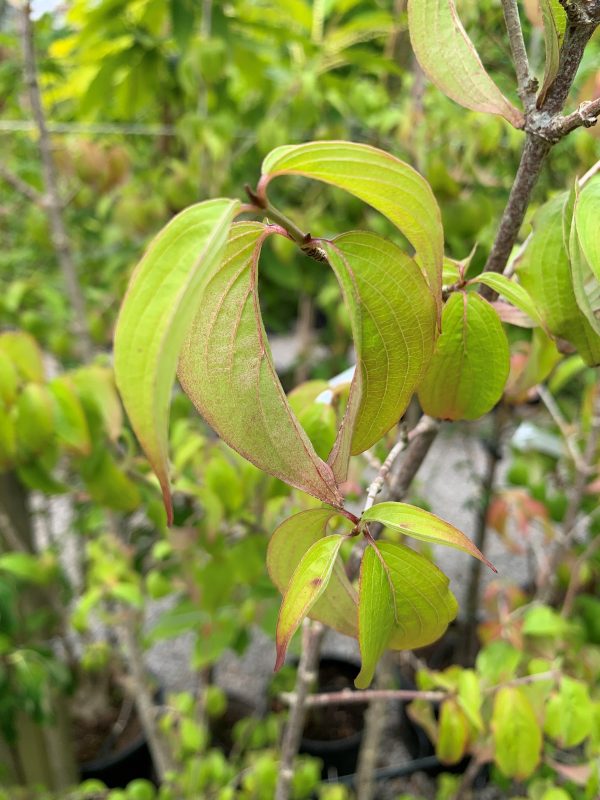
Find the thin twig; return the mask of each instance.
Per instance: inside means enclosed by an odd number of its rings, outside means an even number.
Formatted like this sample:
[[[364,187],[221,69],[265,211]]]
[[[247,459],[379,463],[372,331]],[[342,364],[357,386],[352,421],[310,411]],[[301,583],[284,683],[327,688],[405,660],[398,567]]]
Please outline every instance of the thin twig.
[[[502,437],[505,421],[506,408],[500,405],[493,414],[493,431],[489,441],[484,442],[486,461],[485,474],[482,476],[474,542],[478,549],[485,555],[488,526],[488,517],[490,505],[492,500],[498,467],[502,457],[501,447]],[[470,566],[466,602],[466,611],[465,650],[470,656],[476,652],[477,634],[477,611],[479,600],[483,565],[479,559],[473,559]]]
[[[74,316],[73,332],[76,340],[76,344],[84,358],[89,359],[93,353],[93,347],[87,324],[84,298],[77,273],[71,245],[63,218],[63,208],[59,194],[56,168],[38,81],[33,26],[30,14],[30,2],[25,2],[22,7],[21,16],[25,80],[32,112],[36,126],[47,200],[46,207],[54,247]]]
[[[423,415],[415,427],[408,434],[408,447],[395,454],[394,460],[388,473],[389,479],[386,497],[398,501],[405,496],[415,476],[422,464],[439,430],[440,423],[427,415]],[[352,580],[356,578],[367,542],[364,536],[354,547],[349,557],[346,568],[347,575]],[[374,525],[370,527],[373,538],[377,538],[377,531]],[[398,456],[404,452],[404,457],[398,463]]]
[[[0,178],[10,185],[15,190],[33,203],[44,207],[45,203],[44,195],[32,186],[10,170],[4,165],[0,163]]]
[[[389,704],[385,698],[376,699],[372,698],[365,716],[363,735],[358,761],[355,785],[357,797],[363,800],[372,800],[375,794],[376,788],[375,772],[381,751],[381,744],[389,713]],[[393,684],[393,665],[388,655],[384,654],[379,665],[376,678],[377,684],[384,689]]]
[[[126,136],[130,135],[156,137],[176,136],[177,132],[174,126],[110,123],[78,123],[74,122],[64,123],[55,123],[47,121],[47,129],[50,134],[68,135],[73,134],[98,135],[109,135]],[[0,133],[25,132],[38,131],[35,123],[29,120],[5,120],[0,120]]]
[[[531,78],[531,73],[520,21],[518,8],[516,0],[501,0],[509,39],[510,46],[518,82],[518,93],[524,105],[526,114],[535,107],[535,93],[536,85]]]
[[[371,508],[375,503],[377,496],[382,490],[386,479],[393,465],[402,452],[407,448],[409,441],[405,427],[401,424],[397,441],[382,464],[376,477],[369,486],[366,501],[364,505],[363,512]]]
[[[581,505],[590,475],[596,462],[598,447],[600,440],[600,391],[597,390],[594,400],[592,419],[582,463],[575,471],[575,476],[562,526],[563,535],[556,545],[548,560],[546,571],[540,582],[537,595],[537,599],[544,603],[549,603],[552,599],[555,591],[556,575],[559,566],[574,541],[578,528],[577,523]]]
[[[314,694],[306,698],[306,707],[325,707],[331,705],[346,705],[359,704],[375,700],[410,702],[417,700],[432,702],[439,702],[454,696],[454,693],[446,691],[419,690],[377,689],[356,690],[346,689],[340,691]],[[482,692],[487,695],[491,695],[506,687],[515,687],[532,684],[542,681],[557,679],[558,672],[550,670],[542,673],[537,673],[512,679],[506,682],[487,687]],[[290,705],[295,701],[295,693],[282,693],[280,697],[282,701]]]
[[[536,387],[536,391],[558,428],[564,440],[570,456],[577,470],[584,473],[588,468],[584,463],[582,456],[577,446],[573,432],[569,429],[568,424],[553,396],[549,390],[542,383]]]
[[[521,156],[519,167],[490,252],[483,270],[503,273],[519,234],[534,188],[537,183],[547,156],[554,144],[570,131],[556,131],[556,118],[563,108],[588,42],[598,24],[589,22],[584,24],[568,24],[560,56],[559,66],[556,79],[549,88],[541,108],[528,122],[526,139]],[[488,287],[482,286],[481,295],[489,300],[495,299],[496,293]]]
[[[557,119],[555,123],[555,127],[556,135],[561,138],[580,127],[590,128],[597,124],[600,113],[600,98],[595,99],[586,101],[580,104],[577,110],[566,116],[562,116]]]
[[[343,705],[362,704],[374,700],[397,701],[406,701],[421,700],[435,702],[439,702],[448,697],[448,693],[441,691],[370,689],[359,691],[346,689],[336,692],[314,694],[307,698],[306,703],[307,707],[322,707],[332,705]],[[291,704],[295,698],[295,693],[281,693],[280,698],[287,704]]]
[[[322,638],[324,633],[324,627],[319,623],[307,619],[303,621],[302,636],[302,648],[293,698],[290,703],[290,711],[283,737],[277,783],[274,800],[289,800],[292,782],[294,771],[294,761],[298,753],[307,710],[310,690],[316,679]]]
[[[580,583],[580,573],[582,568],[595,554],[600,548],[600,536],[597,536],[590,541],[585,549],[577,559],[572,569],[568,586],[561,611],[563,617],[569,617],[572,611],[574,602]]]
[[[579,179],[579,184],[580,188],[587,184],[594,176],[600,172],[600,159]]]
[[[124,622],[117,626],[117,634],[127,662],[132,688],[132,692],[140,722],[147,740],[157,774],[159,783],[163,783],[168,773],[174,770],[175,763],[168,745],[161,736],[156,723],[156,715],[157,711],[148,682],[143,657],[138,640],[135,621],[131,609],[123,608]]]

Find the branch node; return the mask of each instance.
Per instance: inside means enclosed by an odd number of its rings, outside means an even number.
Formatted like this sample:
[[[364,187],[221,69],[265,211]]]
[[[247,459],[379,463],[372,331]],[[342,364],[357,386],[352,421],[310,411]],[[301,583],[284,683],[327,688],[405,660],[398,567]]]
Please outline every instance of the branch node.
[[[266,199],[253,190],[249,184],[245,184],[244,188],[247,195],[252,204],[257,207],[263,210],[267,208],[267,203]]]

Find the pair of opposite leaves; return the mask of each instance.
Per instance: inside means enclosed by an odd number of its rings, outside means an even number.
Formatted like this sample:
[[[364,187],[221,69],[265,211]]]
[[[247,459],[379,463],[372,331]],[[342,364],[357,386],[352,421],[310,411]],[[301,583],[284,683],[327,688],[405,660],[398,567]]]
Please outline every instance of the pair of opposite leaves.
[[[342,507],[339,484],[345,480],[350,456],[368,449],[397,423],[423,376],[434,349],[441,305],[443,237],[439,208],[428,184],[412,167],[386,153],[366,145],[341,142],[316,142],[273,150],[263,164],[263,185],[279,174],[303,175],[345,189],[381,212],[398,227],[417,251],[414,260],[386,239],[371,233],[353,232],[320,243],[336,275],[350,313],[357,363],[346,412],[327,462],[320,459],[290,407],[274,368],[259,308],[257,270],[261,247],[266,238],[281,229],[256,222],[233,222],[240,203],[224,198],[197,204],[178,215],[159,233],[133,274],[119,317],[115,338],[115,370],[117,383],[132,425],[160,481],[170,519],[172,513],[167,469],[168,416],[171,391],[176,371],[184,391],[225,442],[263,470],[335,507]]]
[[[387,240],[370,233],[353,232],[319,243],[338,278],[351,318],[358,362],[346,412],[327,463],[318,457],[290,407],[275,372],[261,318],[257,292],[257,268],[262,242],[277,229],[257,222],[233,223],[237,202],[223,199],[199,204],[177,216],[154,241],[133,276],[120,314],[115,343],[115,368],[118,385],[135,431],[160,478],[168,509],[167,426],[170,394],[177,364],[182,387],[223,439],[258,467],[340,509],[339,483],[345,479],[350,455],[366,450],[397,422],[424,375],[435,346],[441,300],[443,241],[439,210],[427,182],[408,165],[370,146],[339,142],[320,142],[275,150],[263,163],[264,184],[276,174],[298,174],[328,182],[355,194],[391,219],[414,245],[417,257],[413,260]],[[385,543],[369,547],[361,565],[359,596],[345,577],[339,551],[344,537],[325,535],[326,523],[337,512],[326,508],[291,517],[272,538],[267,567],[284,596],[278,628],[278,659],[282,660],[292,634],[308,611],[334,628],[358,636],[364,661],[359,683],[367,686],[381,652],[389,646],[409,648],[424,645],[438,638],[456,614],[456,602],[448,587],[448,579],[425,558],[403,546]],[[490,368],[490,359],[480,345],[490,322],[506,340],[495,311],[477,295],[459,294],[444,308],[437,369],[428,375],[431,386],[420,391],[423,404],[447,397],[441,416],[474,416],[489,410],[480,406],[473,367]],[[469,540],[452,526],[423,511],[399,504],[378,504],[363,518],[379,521],[406,534],[451,545],[481,557]],[[470,356],[459,377],[448,372],[458,348],[459,357],[466,347]]]

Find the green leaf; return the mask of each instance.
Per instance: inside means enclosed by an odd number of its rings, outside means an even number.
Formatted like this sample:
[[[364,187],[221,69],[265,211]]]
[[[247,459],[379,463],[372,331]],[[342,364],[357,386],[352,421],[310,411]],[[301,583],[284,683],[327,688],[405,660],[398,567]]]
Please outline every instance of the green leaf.
[[[323,459],[327,459],[336,441],[337,427],[337,420],[335,411],[331,406],[323,403],[313,403],[298,414],[298,419],[319,457]]]
[[[376,550],[376,544],[368,545],[361,560],[358,619],[359,631],[359,641],[362,665],[361,670],[355,681],[355,686],[360,689],[367,688],[372,681],[377,663],[386,649],[396,622],[395,600],[389,574],[382,558]]]
[[[443,259],[443,232],[439,208],[428,182],[409,165],[381,150],[367,145],[340,141],[324,141],[276,148],[263,161],[261,185],[266,186],[274,176],[286,174],[301,175],[331,184],[347,191],[372,206],[397,226],[415,248],[417,260],[424,270],[430,287],[439,309],[441,302],[441,282]]]
[[[54,405],[52,397],[46,385],[35,383],[29,383],[24,388],[16,401],[16,410],[15,429],[17,445],[23,456],[28,457],[40,454],[53,438],[55,426]]]
[[[43,561],[40,557],[25,553],[12,552],[0,555],[0,570],[8,573],[20,579],[41,585],[48,583],[55,571],[55,565],[52,565],[51,569],[44,565]]]
[[[535,606],[526,611],[522,630],[523,634],[530,636],[553,637],[559,637],[564,635],[568,628],[568,624],[564,618],[552,608],[545,606]]]
[[[550,333],[557,338],[563,338],[573,344],[588,365],[600,364],[600,339],[579,308],[575,295],[568,256],[564,245],[563,224],[563,211],[567,195],[563,193],[541,207],[533,218],[533,233],[517,268],[518,280],[532,298]]]
[[[600,335],[600,246],[598,234],[598,214],[600,210],[600,181],[592,181],[580,192],[576,182],[574,190],[573,212],[568,245],[574,293],[577,303],[596,335]],[[568,205],[564,212],[568,214]]]
[[[566,13],[558,0],[539,0],[542,14],[546,54],[544,76],[542,86],[537,101],[538,109],[543,104],[548,90],[557,76],[560,58],[560,51],[564,37],[567,21]]]
[[[385,526],[400,533],[435,544],[446,545],[463,551],[479,559],[495,572],[497,571],[467,536],[451,524],[431,513],[422,509],[408,504],[393,502],[384,502],[373,506],[362,515],[362,520],[379,522]]]
[[[112,369],[96,365],[92,365],[77,369],[69,375],[78,393],[80,399],[86,409],[91,406],[95,409],[102,420],[107,434],[113,442],[121,435],[123,423],[123,414],[121,404],[115,387],[114,376]]]
[[[592,731],[593,721],[593,709],[588,688],[585,683],[562,676],[559,692],[551,696],[547,703],[544,730],[550,737],[556,740],[561,747],[570,748],[580,745]]]
[[[434,84],[449,97],[464,107],[477,111],[500,114],[515,127],[522,128],[524,119],[521,111],[514,107],[498,88],[485,69],[477,52],[458,16],[454,0],[409,0],[408,7],[409,30],[412,47],[420,66]]]
[[[332,535],[318,540],[304,555],[293,574],[283,599],[278,618],[276,638],[277,646],[277,655],[275,670],[280,669],[284,662],[288,645],[297,628],[326,588],[329,581],[344,538],[338,535]]]
[[[136,485],[119,466],[107,448],[103,448],[100,452],[80,462],[80,472],[87,490],[94,501],[116,511],[133,512],[140,504],[141,500],[139,491]]]
[[[418,391],[419,399],[425,413],[444,419],[477,419],[492,409],[500,399],[509,373],[509,347],[500,319],[491,305],[475,293],[456,293],[451,296],[445,306],[442,317],[442,331],[424,379]]]
[[[120,312],[115,335],[114,358],[116,381],[132,425],[148,458],[159,478],[169,522],[172,518],[172,506],[169,487],[167,434],[170,399],[178,358],[184,338],[197,311],[202,290],[212,269],[222,258],[229,229],[239,204],[235,200],[219,199],[197,204],[187,209],[173,219],[154,240],[134,272]]]
[[[392,243],[372,233],[351,232],[323,245],[341,286],[350,314],[357,359],[357,367],[351,388],[348,406],[330,461],[338,480],[345,480],[350,453],[357,454],[371,447],[400,419],[422,377],[432,354],[436,335],[436,310],[434,300],[416,263]]]
[[[233,224],[223,259],[211,263],[207,268],[204,282],[198,294],[198,312],[189,329],[181,350],[178,372],[179,381],[197,409],[227,444],[262,470],[332,505],[341,505],[342,500],[331,468],[319,458],[301,425],[291,409],[275,370],[261,316],[258,295],[258,261],[263,241],[274,231],[259,223],[250,222]]]
[[[0,349],[0,402],[3,406],[8,407],[12,406],[16,399],[19,385],[19,376],[16,368],[9,356],[5,352]]]
[[[492,272],[483,272],[469,283],[482,283],[489,287],[504,297],[515,306],[528,315],[533,322],[538,325],[543,327],[543,321],[537,309],[533,300],[523,286],[508,278],[504,275]]]
[[[446,630],[448,625],[456,616],[458,608],[457,602],[449,588],[449,579],[435,565],[418,553],[403,545],[386,542],[378,542],[378,548],[386,564],[394,595],[396,612],[396,622],[389,643],[390,649],[413,649],[427,645],[439,638]]]
[[[35,340],[30,334],[19,331],[11,331],[0,334],[0,350],[10,358],[17,370],[26,381],[41,383],[45,380],[45,373],[41,351]]]
[[[483,700],[479,678],[475,671],[470,669],[465,669],[460,672],[458,683],[458,701],[468,720],[475,730],[481,733],[484,729],[484,725],[481,713],[481,708]]]
[[[575,355],[562,360],[557,366],[552,375],[548,384],[548,388],[552,394],[556,395],[582,372],[586,369],[586,364],[580,355]]]
[[[467,719],[457,701],[453,699],[449,699],[442,702],[440,710],[438,737],[436,744],[436,755],[443,764],[449,765],[458,763],[464,756],[467,748],[469,737],[469,727]]]
[[[530,776],[539,764],[542,746],[542,734],[529,701],[522,691],[513,687],[503,687],[495,695],[491,724],[495,749],[495,763],[506,776],[522,780]]]
[[[518,369],[518,360],[513,366],[513,372],[506,388],[506,394],[509,399],[517,398],[517,402],[521,402],[527,395],[530,389],[545,381],[552,370],[562,357],[556,346],[554,340],[549,337],[542,328],[537,328],[533,331],[530,343],[524,343],[526,360],[521,370]]]
[[[522,659],[522,653],[507,642],[500,640],[487,645],[478,653],[476,661],[476,669],[488,686],[494,686],[500,683],[512,680],[515,676],[517,668]]]
[[[600,220],[600,179],[596,176],[584,186],[576,200],[573,214],[580,245],[586,260],[597,279],[600,280],[600,236],[598,236],[598,220]]]
[[[269,543],[267,558],[267,569],[272,580],[282,595],[285,593],[294,572],[304,555],[312,545],[325,536],[327,525],[338,514],[333,509],[321,508],[298,513],[284,521],[273,534]],[[357,637],[357,595],[347,578],[340,558],[338,558],[328,585],[320,598],[311,608],[309,616],[347,636]]]
[[[90,453],[92,445],[89,428],[82,405],[71,381],[66,377],[61,377],[51,382],[48,387],[53,396],[55,403],[57,437],[73,451],[80,454],[86,455]]]

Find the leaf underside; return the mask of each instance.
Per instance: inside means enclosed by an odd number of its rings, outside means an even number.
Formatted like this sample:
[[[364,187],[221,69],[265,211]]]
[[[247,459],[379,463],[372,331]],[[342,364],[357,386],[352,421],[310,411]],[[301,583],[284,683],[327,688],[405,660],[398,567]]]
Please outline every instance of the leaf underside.
[[[261,223],[243,222],[233,224],[223,260],[214,265],[205,283],[198,312],[184,340],[179,361],[178,376],[182,386],[198,410],[225,442],[262,470],[332,505],[340,505],[342,501],[331,468],[320,459],[290,407],[275,370],[260,311],[258,296],[258,261],[262,243],[273,231]]]
[[[418,261],[423,269],[439,310],[441,306],[441,282],[443,259],[443,232],[439,207],[428,183],[419,173],[406,163],[383,151],[368,145],[339,141],[323,141],[276,148],[265,159],[262,166],[263,177],[261,183],[265,184],[278,175],[299,175],[319,180],[345,190],[367,203],[384,215],[405,235],[415,249]]]
[[[563,212],[567,195],[563,194],[554,198],[539,209],[533,220],[533,233],[517,268],[519,280],[532,298],[550,333],[573,344],[588,365],[600,364],[600,339],[577,304],[568,256],[564,243]]]
[[[340,535],[331,535],[320,539],[312,545],[303,556],[292,576],[284,595],[279,614],[276,633],[277,655],[275,671],[283,665],[290,640],[304,618],[326,589],[331,577],[343,539]]]
[[[600,238],[598,234],[600,215],[600,180],[594,179],[581,191],[576,182],[572,196],[573,206],[569,240],[569,254],[574,291],[577,303],[596,335],[600,336]],[[565,213],[570,209],[566,208]]]
[[[117,386],[135,432],[160,481],[169,521],[173,518],[168,477],[168,454],[167,437],[170,400],[181,344],[198,306],[205,277],[220,260],[234,215],[239,205],[238,200],[218,199],[191,206],[173,219],[153,241],[133,274],[118,319],[114,343],[114,363]]]
[[[337,514],[336,510],[324,508],[301,512],[285,520],[272,535],[267,554],[267,566],[271,579],[283,596],[286,591],[292,576],[306,551],[317,541],[325,536],[327,525]],[[341,559],[338,557],[329,582],[323,594],[311,608],[309,616],[347,636],[357,637],[357,593],[346,577]]]
[[[435,85],[446,95],[464,107],[477,111],[498,114],[502,116],[515,127],[522,128],[524,120],[523,114],[505,97],[486,71],[476,50],[459,19],[454,0],[409,0],[408,11],[409,33],[414,52],[421,67]]]

